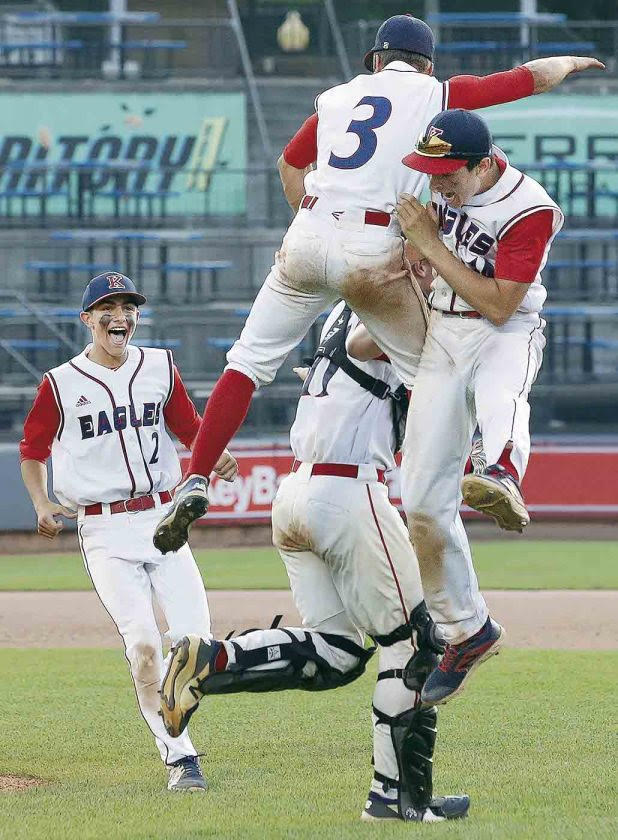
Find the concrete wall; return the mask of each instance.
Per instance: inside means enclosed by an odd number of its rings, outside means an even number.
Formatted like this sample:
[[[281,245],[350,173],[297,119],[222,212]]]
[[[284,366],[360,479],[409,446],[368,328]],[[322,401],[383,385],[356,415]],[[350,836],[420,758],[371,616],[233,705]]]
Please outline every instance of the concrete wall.
[[[21,531],[36,530],[36,518],[29,497],[21,479],[18,447],[14,444],[0,444],[0,531]],[[74,527],[73,523],[68,524],[68,519],[64,526]]]

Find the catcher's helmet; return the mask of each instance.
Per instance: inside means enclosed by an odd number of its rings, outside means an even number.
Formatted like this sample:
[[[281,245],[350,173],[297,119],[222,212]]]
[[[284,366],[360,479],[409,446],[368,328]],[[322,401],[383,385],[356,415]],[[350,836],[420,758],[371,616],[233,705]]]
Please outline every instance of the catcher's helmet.
[[[82,311],[86,311],[104,299],[115,295],[122,294],[128,296],[138,306],[146,302],[146,297],[138,292],[132,280],[124,275],[114,271],[110,271],[99,275],[90,280],[84,291],[82,301]]]
[[[410,15],[396,15],[383,22],[377,32],[373,48],[365,55],[364,62],[366,69],[373,70],[373,56],[375,52],[391,49],[405,51],[422,55],[433,61],[434,45],[434,36],[430,27],[423,21]]]

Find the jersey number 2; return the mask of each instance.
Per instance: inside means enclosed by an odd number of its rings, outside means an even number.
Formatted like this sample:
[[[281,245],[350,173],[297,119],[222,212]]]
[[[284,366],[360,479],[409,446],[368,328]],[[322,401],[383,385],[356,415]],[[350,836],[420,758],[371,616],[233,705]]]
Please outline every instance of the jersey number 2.
[[[332,167],[340,169],[356,169],[367,163],[375,153],[377,146],[377,138],[375,130],[385,125],[392,112],[392,105],[389,99],[382,97],[366,96],[359,101],[356,107],[369,104],[373,109],[372,116],[364,120],[352,120],[345,132],[355,134],[359,137],[359,145],[357,149],[351,156],[344,158],[331,153],[328,163]]]
[[[157,431],[152,431],[152,439],[154,443],[154,450],[152,454],[151,458],[149,462],[150,465],[158,463],[159,439],[159,435]]]

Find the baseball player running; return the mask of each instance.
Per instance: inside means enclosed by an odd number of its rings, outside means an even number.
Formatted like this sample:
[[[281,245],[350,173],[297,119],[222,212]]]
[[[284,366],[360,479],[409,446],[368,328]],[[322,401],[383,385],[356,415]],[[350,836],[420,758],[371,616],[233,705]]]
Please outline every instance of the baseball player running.
[[[87,572],[100,599],[122,637],[141,713],[153,734],[161,757],[169,769],[168,790],[204,790],[206,785],[188,732],[174,739],[165,730],[159,714],[158,691],[163,670],[161,638],[153,610],[153,590],[166,619],[171,644],[190,631],[210,637],[210,615],[201,576],[188,546],[164,558],[151,545],[157,519],[171,506],[171,492],[181,477],[180,463],[168,428],[189,448],[196,434],[200,419],[188,395],[169,351],[132,346],[130,342],[139,320],[139,306],[146,301],[129,278],[112,271],[93,278],[84,291],[80,319],[91,330],[92,342],[78,356],[46,373],[25,423],[20,449],[23,479],[37,513],[38,533],[52,541],[63,528],[57,517],[77,518],[79,545]],[[217,463],[217,474],[231,481],[237,472],[236,462],[226,451]],[[47,493],[47,458],[52,455],[54,493],[60,503],[51,502]]]
[[[489,129],[481,117],[463,110],[445,111],[432,119],[413,153],[403,158],[406,165],[431,177],[433,208],[425,209],[413,196],[402,196],[396,209],[404,234],[431,265],[434,275],[429,301],[432,310],[426,340],[416,378],[403,455],[402,497],[430,611],[448,643],[443,660],[424,685],[422,699],[429,703],[442,703],[459,693],[471,671],[499,648],[503,630],[491,618],[479,589],[467,539],[459,514],[460,486],[476,423],[480,429],[487,466],[480,474],[471,473],[462,479],[463,498],[469,505],[490,515],[506,530],[521,530],[529,520],[519,488],[530,451],[528,393],[540,367],[544,342],[541,309],[547,293],[540,277],[552,242],[563,223],[563,213],[542,186],[510,165],[503,152],[493,145]]]
[[[240,338],[229,351],[227,368],[212,391],[194,447],[187,477],[176,493],[173,505],[155,532],[155,544],[163,553],[185,544],[190,524],[208,509],[207,479],[222,450],[243,422],[255,388],[272,381],[289,352],[297,345],[317,316],[336,298],[343,297],[358,314],[377,343],[387,353],[400,379],[410,387],[416,372],[425,335],[424,300],[404,261],[400,224],[392,212],[401,193],[419,196],[427,177],[403,165],[401,160],[432,117],[447,107],[483,107],[551,90],[573,71],[602,66],[596,59],[565,57],[541,59],[509,71],[481,78],[461,76],[440,84],[432,75],[433,34],[424,22],[404,14],[387,20],[378,31],[375,45],[364,60],[371,72],[322,93],[317,100],[317,112],[292,139],[278,163],[286,197],[297,213],[276,256],[275,263],[255,301]],[[305,177],[307,165],[316,165]]]
[[[327,318],[313,365],[306,375],[290,439],[295,459],[291,473],[282,481],[273,506],[273,540],[286,566],[295,603],[304,627],[255,630],[221,642],[189,635],[176,646],[162,687],[162,714],[169,733],[179,735],[204,694],[291,689],[323,690],[345,685],[360,676],[375,648],[364,649],[365,633],[378,644],[379,672],[373,699],[373,740],[374,776],[362,820],[395,819],[433,821],[465,816],[470,802],[466,796],[432,798],[432,759],[436,730],[436,708],[419,708],[419,690],[440,649],[424,604],[417,562],[401,517],[389,501],[383,474],[394,467],[394,452],[407,402],[406,392],[385,358],[354,365],[345,351],[346,336],[359,320],[342,301]]]

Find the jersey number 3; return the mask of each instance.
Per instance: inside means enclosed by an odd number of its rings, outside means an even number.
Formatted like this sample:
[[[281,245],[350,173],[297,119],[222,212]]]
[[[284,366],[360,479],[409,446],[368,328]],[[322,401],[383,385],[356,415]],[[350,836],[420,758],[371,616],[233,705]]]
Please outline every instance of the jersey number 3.
[[[347,128],[346,133],[356,134],[359,139],[359,145],[357,149],[351,156],[343,158],[331,153],[328,163],[332,167],[340,169],[356,169],[367,163],[375,153],[377,146],[377,138],[375,130],[385,125],[392,112],[392,105],[389,99],[384,97],[366,96],[359,101],[356,106],[368,105],[373,108],[373,115],[364,120],[352,120]]]

